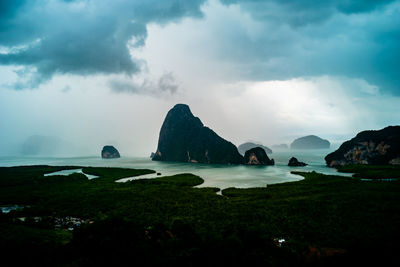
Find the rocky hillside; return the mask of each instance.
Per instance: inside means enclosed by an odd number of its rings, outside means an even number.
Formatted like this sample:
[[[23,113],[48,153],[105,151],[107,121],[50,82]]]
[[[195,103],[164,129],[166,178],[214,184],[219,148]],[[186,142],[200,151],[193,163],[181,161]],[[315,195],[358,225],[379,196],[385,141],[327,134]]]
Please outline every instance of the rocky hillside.
[[[335,151],[326,156],[325,160],[328,166],[335,167],[353,164],[400,164],[400,126],[390,126],[383,129],[375,131],[371,130],[358,133],[355,137],[350,140],[345,142]]]

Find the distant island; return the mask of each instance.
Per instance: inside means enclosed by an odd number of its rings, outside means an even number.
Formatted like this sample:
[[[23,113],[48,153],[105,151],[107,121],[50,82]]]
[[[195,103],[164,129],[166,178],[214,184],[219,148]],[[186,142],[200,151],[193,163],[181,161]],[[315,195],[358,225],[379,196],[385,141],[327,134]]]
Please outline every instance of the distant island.
[[[260,147],[264,149],[267,154],[270,154],[274,152],[269,148],[260,144],[258,144],[250,142],[246,142],[238,146],[238,150],[241,155],[244,155],[247,150],[257,147]]]
[[[120,154],[118,150],[113,146],[109,145],[105,146],[104,146],[101,152],[102,159],[103,158],[107,159],[116,158],[120,158]]]
[[[330,147],[330,142],[317,136],[313,135],[308,135],[310,136],[299,137],[301,138],[296,139],[291,143],[290,148],[294,150],[311,149],[329,149]]]
[[[390,126],[383,129],[375,131],[371,130],[358,133],[355,137],[350,140],[345,142],[335,151],[325,157],[325,161],[329,167],[336,167],[353,164],[367,164],[384,165],[389,164],[396,165],[400,165],[400,126]]]

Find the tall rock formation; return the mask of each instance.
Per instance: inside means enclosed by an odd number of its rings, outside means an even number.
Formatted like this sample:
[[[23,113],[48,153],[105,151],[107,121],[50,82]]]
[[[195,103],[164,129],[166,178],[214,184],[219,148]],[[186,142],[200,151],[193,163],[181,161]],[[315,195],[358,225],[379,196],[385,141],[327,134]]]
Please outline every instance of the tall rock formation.
[[[161,128],[159,138],[157,150],[152,159],[162,161],[196,162],[203,163],[210,163],[239,164],[243,163],[243,158],[239,153],[236,146],[217,135],[214,131],[209,128],[204,126],[200,119],[191,113],[189,106],[182,104],[177,104],[169,111],[165,119]]]
[[[255,147],[245,152],[244,158],[245,164],[252,165],[274,165],[274,160],[269,158],[266,153],[264,149],[260,147]]]
[[[305,136],[294,140],[290,146],[291,149],[329,149],[330,145],[330,142],[317,136],[313,135],[308,135],[310,136]]]
[[[371,130],[358,133],[355,137],[350,140],[343,143],[339,148],[339,149],[329,154],[324,158],[328,166],[335,167],[353,164],[400,164],[400,126],[390,126],[383,129],[375,131]]]

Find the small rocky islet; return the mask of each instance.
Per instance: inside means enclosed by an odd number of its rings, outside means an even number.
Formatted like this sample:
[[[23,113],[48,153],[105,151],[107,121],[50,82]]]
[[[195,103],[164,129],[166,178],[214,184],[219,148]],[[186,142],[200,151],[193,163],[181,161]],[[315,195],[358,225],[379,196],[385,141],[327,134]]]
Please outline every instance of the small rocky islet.
[[[290,158],[290,159],[288,163],[288,166],[293,167],[299,167],[306,166],[309,164],[302,162],[298,161],[298,159],[294,157]]]
[[[107,146],[104,146],[101,152],[101,157],[104,159],[120,158],[120,154],[118,150],[113,146],[109,145],[105,145]]]

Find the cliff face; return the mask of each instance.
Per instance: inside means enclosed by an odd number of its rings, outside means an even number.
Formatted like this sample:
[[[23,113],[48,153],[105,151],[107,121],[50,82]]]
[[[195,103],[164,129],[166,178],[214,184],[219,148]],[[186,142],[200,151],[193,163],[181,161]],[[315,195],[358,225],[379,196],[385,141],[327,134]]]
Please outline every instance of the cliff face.
[[[209,128],[204,126],[200,119],[194,116],[191,112],[189,106],[182,104],[177,104],[169,111],[165,119],[161,128],[159,138],[157,150],[152,160],[188,162],[211,163],[224,163],[239,164],[243,163],[243,158],[239,153],[236,146],[222,138]]]
[[[264,149],[260,147],[255,147],[245,152],[245,156],[244,157],[245,164],[252,165],[274,165],[274,160],[269,158],[266,153]]]
[[[334,167],[352,164],[400,164],[400,126],[390,126],[383,129],[375,131],[364,131],[357,134],[357,136],[348,141],[344,142],[339,148],[339,149],[329,154],[324,158],[328,166]]]
[[[330,142],[317,136],[313,135],[308,135],[310,136],[305,136],[294,140],[290,146],[291,149],[328,149],[330,146]]]
[[[247,142],[238,146],[238,150],[240,154],[244,155],[247,150],[257,147],[260,147],[264,149],[267,154],[271,154],[272,152],[273,151],[269,148],[265,146],[258,144],[256,144],[251,142]]]
[[[120,158],[120,155],[117,149],[113,146],[104,146],[101,153],[102,158]]]

